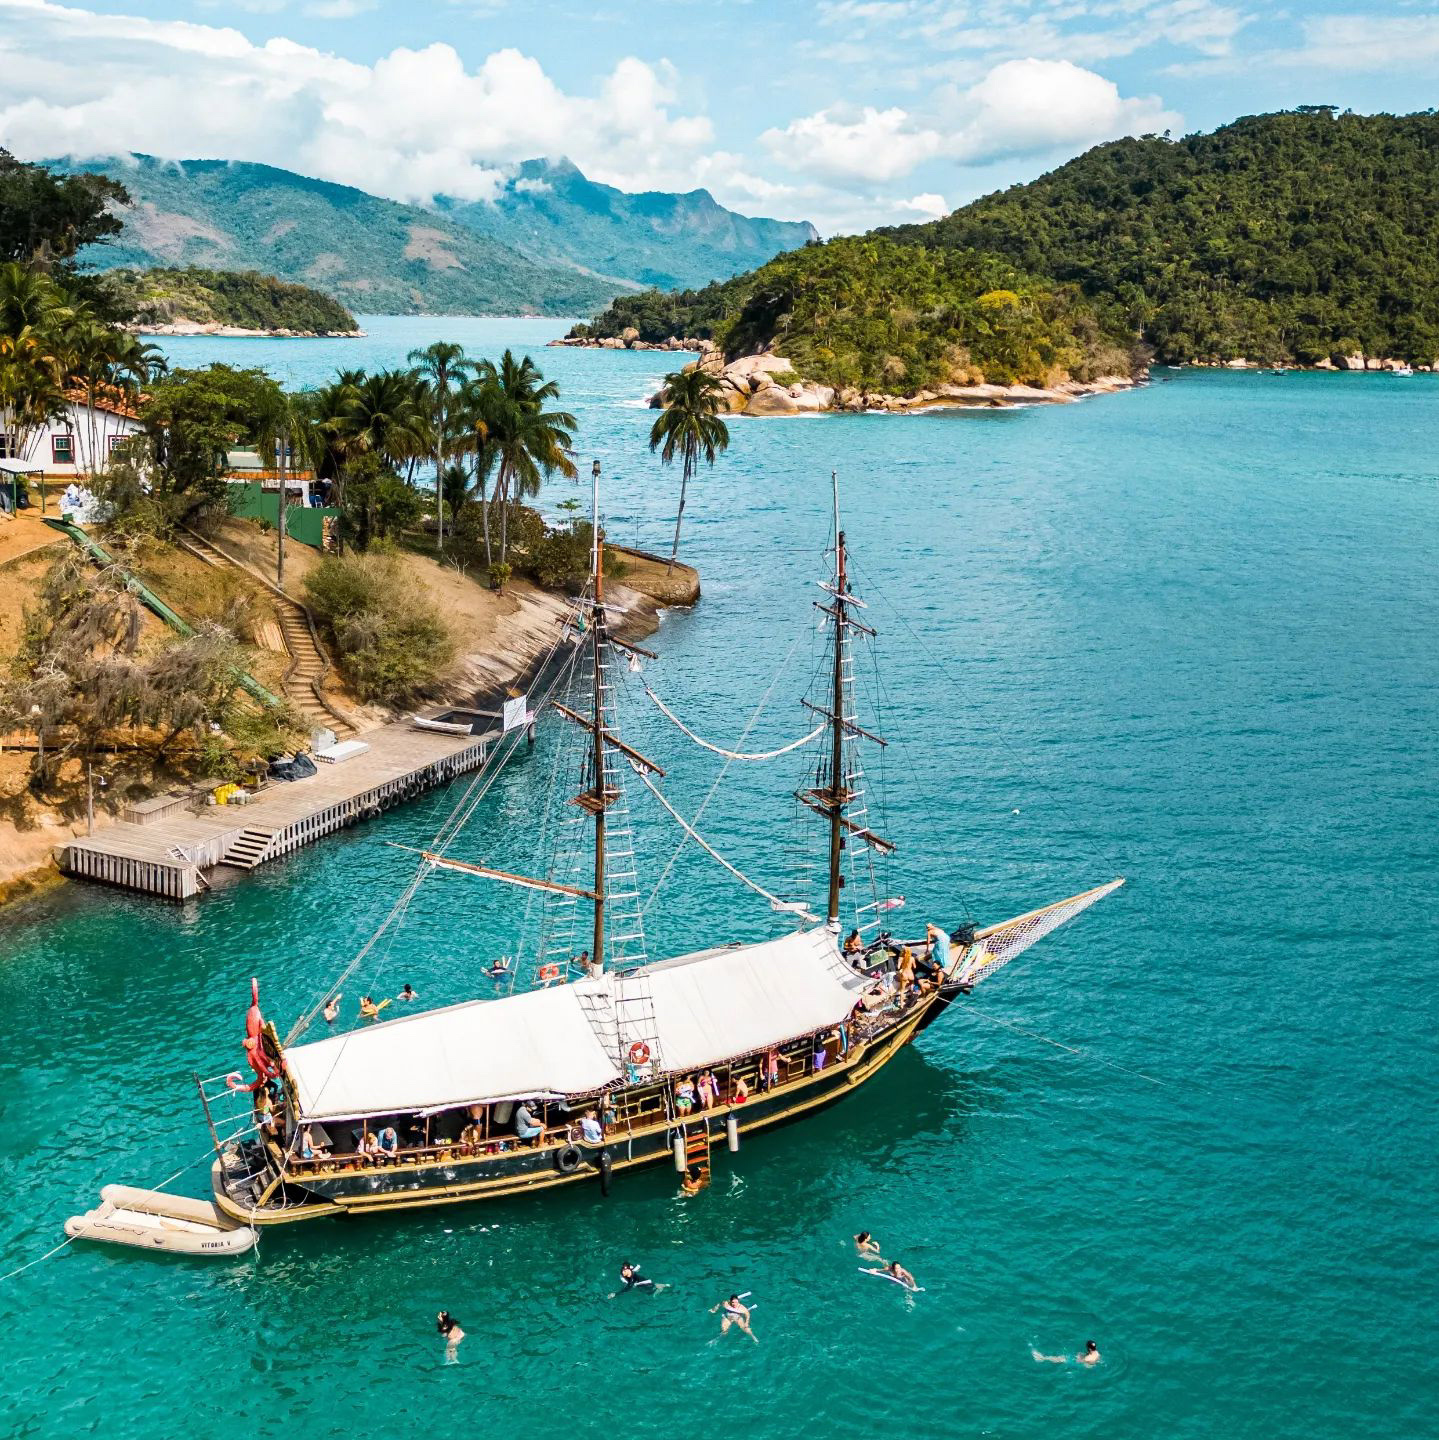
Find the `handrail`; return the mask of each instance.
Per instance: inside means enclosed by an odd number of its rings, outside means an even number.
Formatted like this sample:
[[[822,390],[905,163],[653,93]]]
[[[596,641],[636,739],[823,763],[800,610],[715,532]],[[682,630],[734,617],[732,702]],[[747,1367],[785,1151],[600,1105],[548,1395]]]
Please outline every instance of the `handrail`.
[[[189,624],[130,573],[121,568],[120,573],[125,581],[142,602],[172,628],[185,637],[191,636],[196,632]],[[96,542],[80,528],[68,522],[47,517],[41,522],[65,535],[85,550],[102,565],[119,568],[116,561]],[[262,704],[271,708],[281,708],[284,702],[269,691],[247,672],[235,667],[234,672],[241,687]]]
[[[334,668],[327,649],[320,638],[311,609],[303,602],[246,562],[231,554],[214,541],[185,526],[186,530],[203,545],[213,550],[227,562],[241,569],[286,602],[298,608],[304,617],[311,638],[321,662],[321,672],[310,680],[310,687],[317,701],[330,715],[357,732],[361,728],[351,716],[331,702],[322,689],[323,681]],[[290,651],[293,663],[286,673],[286,681],[298,665],[298,658]]]

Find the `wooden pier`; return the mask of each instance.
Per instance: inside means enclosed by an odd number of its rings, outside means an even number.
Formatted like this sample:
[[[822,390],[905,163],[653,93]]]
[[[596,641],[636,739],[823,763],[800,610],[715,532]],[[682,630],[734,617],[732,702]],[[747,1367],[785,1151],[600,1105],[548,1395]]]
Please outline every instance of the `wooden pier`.
[[[209,888],[204,874],[218,864],[249,870],[481,766],[493,737],[437,733],[398,722],[358,736],[370,750],[335,766],[320,762],[316,776],[292,782],[273,782],[242,806],[215,806],[167,813],[146,823],[118,822],[92,837],[78,838],[66,845],[61,867],[69,874],[176,900],[188,899]]]

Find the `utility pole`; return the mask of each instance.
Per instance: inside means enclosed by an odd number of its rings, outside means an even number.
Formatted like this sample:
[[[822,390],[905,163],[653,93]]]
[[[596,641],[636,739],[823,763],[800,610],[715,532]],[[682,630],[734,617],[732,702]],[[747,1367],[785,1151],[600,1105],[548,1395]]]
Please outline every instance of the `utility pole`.
[[[277,553],[277,586],[282,592],[284,588],[284,569],[287,514],[287,457],[289,426],[282,423],[277,444],[277,465],[279,480],[279,494],[277,516],[278,544]]]

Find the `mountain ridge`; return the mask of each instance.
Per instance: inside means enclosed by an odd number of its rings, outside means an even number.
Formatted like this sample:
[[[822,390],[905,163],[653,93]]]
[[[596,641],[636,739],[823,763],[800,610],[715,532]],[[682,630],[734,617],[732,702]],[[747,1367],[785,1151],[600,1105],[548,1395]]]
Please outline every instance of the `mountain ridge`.
[[[802,223],[755,219],[724,210],[707,192],[630,194],[591,181],[569,162],[530,161],[514,169],[496,203],[438,200],[432,208],[406,205],[345,185],[254,162],[170,160],[134,155],[100,160],[46,162],[53,170],[107,174],[127,186],[134,204],[124,212],[125,230],[114,242],[86,250],[83,260],[94,269],[189,268],[263,271],[285,281],[320,288],[352,310],[371,313],[582,314],[656,280],[712,279],[754,266],[784,247],[806,243],[814,228]]]

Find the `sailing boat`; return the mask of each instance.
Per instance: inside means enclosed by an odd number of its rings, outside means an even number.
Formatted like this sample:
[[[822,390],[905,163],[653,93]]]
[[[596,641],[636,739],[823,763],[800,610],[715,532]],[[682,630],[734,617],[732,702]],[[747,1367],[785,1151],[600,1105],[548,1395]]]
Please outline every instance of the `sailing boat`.
[[[829,635],[821,702],[804,701],[819,723],[804,739],[823,746],[808,783],[795,797],[825,838],[827,881],[823,914],[770,893],[720,856],[660,792],[663,769],[620,737],[613,695],[616,674],[652,653],[614,637],[606,599],[596,477],[590,583],[577,608],[568,670],[589,693],[549,706],[578,736],[586,757],[575,822],[589,837],[583,875],[527,877],[450,856],[458,824],[423,853],[406,896],[438,868],[527,889],[564,914],[583,917],[589,948],[575,961],[540,963],[540,988],[403,1016],[311,1042],[296,1043],[313,1010],[284,1041],[262,1015],[254,983],[245,1044],[252,1081],[234,1073],[197,1081],[216,1152],[211,1176],[215,1203],[233,1221],[257,1227],[343,1214],[451,1204],[562,1186],[597,1185],[602,1193],[641,1167],[673,1164],[690,1191],[706,1184],[716,1143],[735,1151],[748,1136],[814,1114],[869,1081],[929,1024],[1029,946],[1123,884],[1122,878],[989,927],[928,928],[904,944],[881,928],[903,901],[874,894],[846,942],[839,941],[847,869],[895,849],[869,825],[857,748],[886,742],[857,723],[851,651],[855,635],[874,637],[852,582],[836,487],[834,565],[817,606]],[[692,840],[789,919],[790,932],[763,942],[723,944],[656,962],[636,963],[632,928],[617,918],[632,904],[633,845],[623,822],[623,771],[637,775]]]

